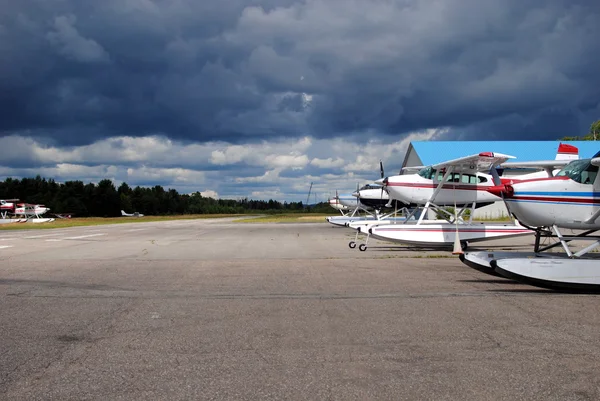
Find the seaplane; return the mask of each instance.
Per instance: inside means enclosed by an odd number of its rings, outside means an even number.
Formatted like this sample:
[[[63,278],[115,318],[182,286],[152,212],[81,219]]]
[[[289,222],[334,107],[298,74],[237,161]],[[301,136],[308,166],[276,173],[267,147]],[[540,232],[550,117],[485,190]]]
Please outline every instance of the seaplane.
[[[516,163],[501,162],[515,157],[496,153],[486,152],[429,166],[408,167],[402,170],[416,170],[417,174],[406,174],[380,180],[384,190],[390,194],[390,199],[399,199],[403,204],[402,214],[406,217],[401,217],[390,226],[388,221],[351,222],[346,225],[357,230],[355,239],[349,243],[349,247],[355,248],[359,233],[367,234],[366,241],[358,247],[362,251],[366,251],[370,235],[376,230],[375,236],[389,241],[428,246],[449,245],[454,240],[454,252],[459,254],[472,242],[484,241],[492,238],[525,235],[529,234],[517,221],[513,224],[494,224],[472,223],[474,209],[500,201],[500,197],[487,193],[486,189],[494,185],[492,174],[483,173],[489,168],[501,173],[506,169],[527,169],[542,170],[502,180],[521,180],[552,176],[571,161],[579,158],[577,147],[560,143],[554,160]],[[451,206],[457,211],[457,205],[462,207],[454,217],[445,207]],[[411,224],[416,222],[417,227],[396,226],[395,223]],[[425,219],[430,211],[437,215],[438,219]],[[440,222],[439,218],[446,219],[446,224]],[[469,215],[468,221],[463,220],[465,215]]]
[[[329,200],[330,205],[337,203],[341,206],[333,207],[341,211],[342,216],[327,216],[326,220],[334,225],[341,226],[347,226],[352,222],[369,222],[378,221],[390,218],[391,213],[381,214],[383,208],[397,207],[397,202],[390,199],[388,193],[384,191],[381,184],[369,183],[360,187],[358,184],[356,189],[353,193],[338,195],[336,190],[336,197]],[[382,179],[384,176],[383,164],[380,160],[380,173]],[[340,209],[345,206],[346,213]]]
[[[358,247],[362,251],[366,250],[369,236],[385,241],[424,246],[455,247],[454,252],[461,252],[467,248],[469,243],[493,239],[527,235],[531,235],[531,230],[519,224],[487,223],[473,222],[473,211],[477,208],[503,200],[500,196],[487,191],[487,188],[494,186],[492,176],[483,172],[493,169],[515,156],[489,152],[484,152],[477,154],[463,157],[428,166],[407,167],[402,170],[417,170],[417,173],[392,176],[383,178],[380,182],[391,197],[413,208],[402,223],[390,224],[378,224],[368,228],[367,242]],[[430,211],[435,213],[439,219],[426,219]],[[455,212],[450,212],[446,207],[453,207]],[[420,211],[418,219],[412,218]],[[440,218],[446,221],[441,223]]]
[[[0,201],[1,211],[1,223],[24,222],[42,223],[54,221],[54,218],[43,218],[42,216],[51,209],[44,206],[45,205],[22,203],[16,203],[19,199],[12,199],[10,200],[4,200]]]
[[[600,151],[591,158],[571,161],[552,177],[506,182],[495,176],[495,186],[487,188],[488,192],[503,199],[509,211],[524,226],[535,232],[534,252],[468,252],[461,255],[460,259],[466,264],[479,270],[513,279],[534,286],[566,291],[577,291],[600,292],[600,260],[598,254],[593,252],[600,246],[600,236],[595,235],[600,229]],[[573,242],[588,241],[592,243],[577,250],[573,249]],[[570,235],[564,233],[570,229],[578,233]],[[561,246],[564,252],[550,252]]]
[[[8,199],[4,200],[0,200],[0,218],[3,219],[7,219],[8,215],[14,213],[14,210],[16,206],[15,202],[19,202],[19,199]]]
[[[123,210],[121,210],[121,215],[125,217],[142,217],[145,215],[137,212],[131,213],[127,213]]]
[[[328,203],[330,206],[336,210],[340,211],[341,215],[344,216],[344,212],[346,212],[351,209],[347,206],[341,203],[339,196],[336,190],[336,196],[328,199]]]

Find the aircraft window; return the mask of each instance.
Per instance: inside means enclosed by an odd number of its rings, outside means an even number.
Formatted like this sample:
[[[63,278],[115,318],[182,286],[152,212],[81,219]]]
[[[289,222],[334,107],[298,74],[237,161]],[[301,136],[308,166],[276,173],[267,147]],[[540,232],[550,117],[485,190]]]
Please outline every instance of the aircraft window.
[[[586,170],[582,172],[582,183],[587,184],[593,184],[595,180],[598,173],[598,167],[590,164],[590,165]]]
[[[479,183],[484,183],[488,181],[486,177],[480,176],[478,177],[477,177],[479,181]]]
[[[446,182],[456,182],[456,183],[460,182],[460,173],[452,173],[448,175]],[[443,174],[439,179],[441,180],[443,178]]]
[[[430,166],[429,166],[420,170],[418,174],[420,176],[427,179],[431,179],[435,176],[436,170],[435,170]]]
[[[471,184],[476,184],[477,182],[477,177],[471,174],[462,174],[462,178],[461,179],[462,183]]]
[[[589,184],[593,183],[598,172],[598,167],[591,165],[591,159],[582,159],[573,161],[568,164],[555,175],[558,176],[566,176],[575,181],[579,183]]]

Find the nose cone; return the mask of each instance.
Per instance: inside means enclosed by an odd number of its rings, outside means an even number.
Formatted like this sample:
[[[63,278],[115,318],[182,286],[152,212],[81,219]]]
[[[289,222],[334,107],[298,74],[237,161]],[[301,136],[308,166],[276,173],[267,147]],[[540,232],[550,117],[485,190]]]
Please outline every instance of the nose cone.
[[[498,185],[487,188],[487,191],[492,194],[499,197],[511,198],[514,194],[514,190],[512,186],[508,184],[500,184],[502,185]]]
[[[389,177],[384,177],[386,178],[382,178],[375,181],[375,184],[382,185],[380,186],[385,187],[387,186],[389,181]]]
[[[360,192],[359,191],[355,191],[351,194],[353,195],[351,196],[358,197],[360,196]]]

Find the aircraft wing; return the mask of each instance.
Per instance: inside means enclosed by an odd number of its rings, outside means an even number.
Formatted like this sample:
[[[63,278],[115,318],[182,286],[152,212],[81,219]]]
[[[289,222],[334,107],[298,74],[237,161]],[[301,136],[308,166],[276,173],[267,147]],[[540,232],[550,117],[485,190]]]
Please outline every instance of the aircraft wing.
[[[507,161],[507,160],[515,158],[514,156],[491,152],[483,152],[478,154],[463,157],[435,164],[431,166],[434,170],[439,170],[452,167],[454,172],[472,172],[477,171],[484,172],[488,172],[492,167],[497,166]],[[419,170],[428,166],[415,166],[413,167],[406,167],[402,170]]]
[[[562,168],[573,160],[548,160],[546,161],[534,161],[512,162],[504,163],[499,166],[507,169],[514,168],[530,168],[547,169]]]

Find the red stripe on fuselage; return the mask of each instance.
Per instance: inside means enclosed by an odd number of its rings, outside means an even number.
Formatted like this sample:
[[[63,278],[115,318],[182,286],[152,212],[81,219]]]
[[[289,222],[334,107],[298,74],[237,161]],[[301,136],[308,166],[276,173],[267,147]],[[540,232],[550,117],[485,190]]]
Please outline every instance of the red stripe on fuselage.
[[[513,200],[534,201],[557,202],[564,203],[573,203],[592,204],[596,204],[596,203],[600,204],[600,198],[574,198],[552,197],[530,196],[524,196],[516,195],[506,200],[510,200],[515,199]]]
[[[456,185],[458,184],[447,183],[449,184],[443,184],[442,189],[459,190],[485,191],[486,191],[489,186],[485,186],[469,185],[462,184]],[[386,185],[391,186],[401,187],[418,188],[429,188],[433,189],[437,188],[439,184],[410,183],[398,183],[390,182]]]

